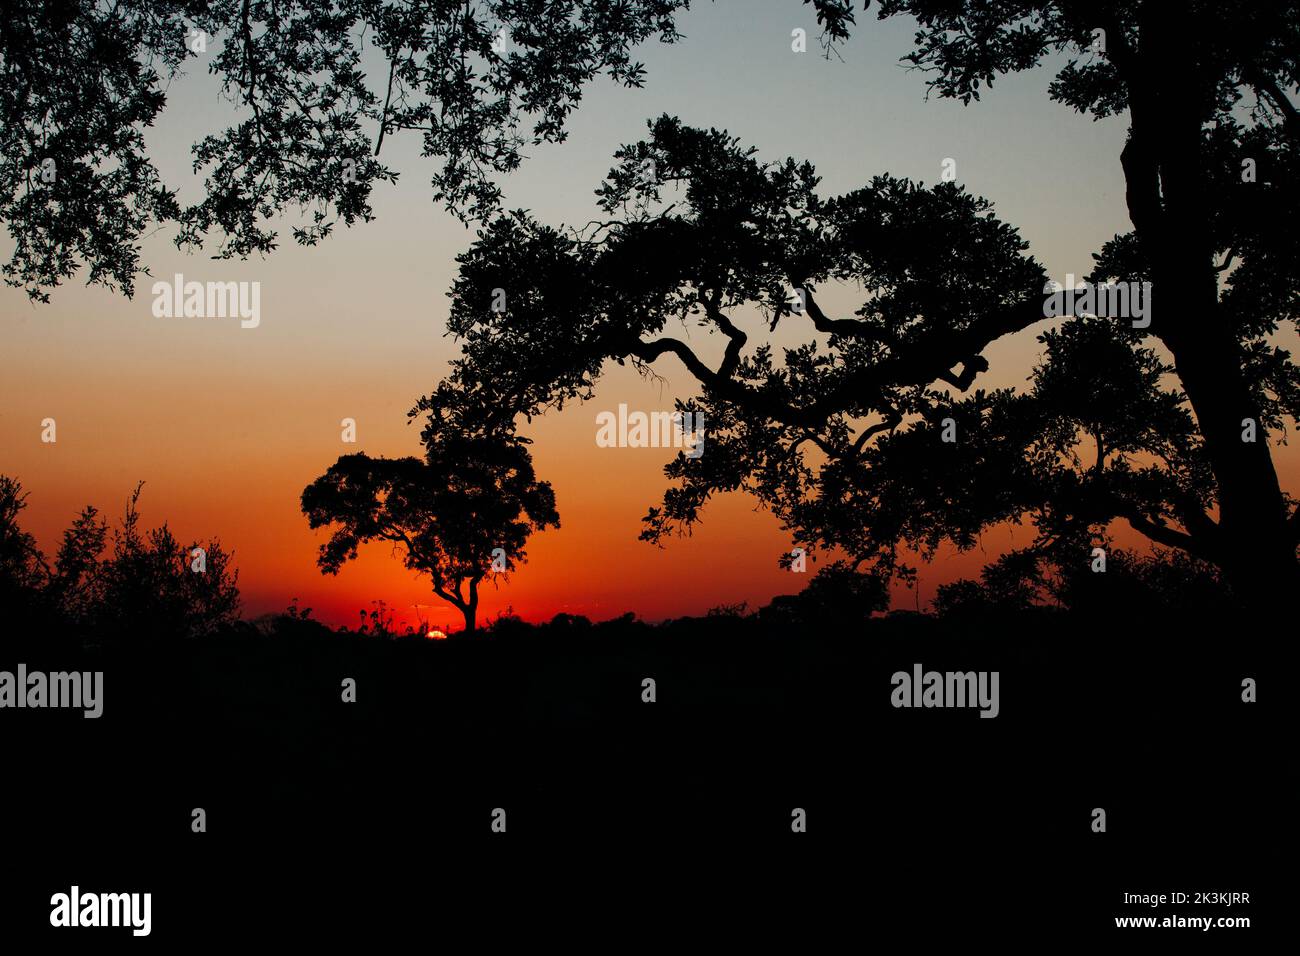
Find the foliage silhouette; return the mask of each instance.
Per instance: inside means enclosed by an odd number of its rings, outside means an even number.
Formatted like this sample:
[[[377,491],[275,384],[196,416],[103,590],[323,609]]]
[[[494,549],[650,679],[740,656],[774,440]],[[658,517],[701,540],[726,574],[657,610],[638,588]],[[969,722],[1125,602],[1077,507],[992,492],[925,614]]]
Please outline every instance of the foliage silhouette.
[[[5,597],[5,604],[10,605],[19,595],[39,588],[49,571],[33,536],[20,527],[19,516],[26,507],[26,495],[19,481],[8,476],[0,475],[0,591]]]
[[[920,26],[908,62],[928,74],[931,91],[969,104],[1000,75],[1035,68],[1053,54],[1069,58],[1050,86],[1050,98],[1097,119],[1128,111],[1129,135],[1120,157],[1133,231],[1109,241],[1098,254],[1093,279],[1151,280],[1154,306],[1149,333],[1168,349],[1197,426],[1199,455],[1213,478],[1216,516],[1190,507],[1186,500],[1151,509],[1140,499],[1114,511],[1154,540],[1212,561],[1224,570],[1242,600],[1276,605],[1300,582],[1296,551],[1300,538],[1300,511],[1281,489],[1264,431],[1275,433],[1300,412],[1300,373],[1290,354],[1270,341],[1279,327],[1300,317],[1299,240],[1292,225],[1300,206],[1297,172],[1300,118],[1290,93],[1300,82],[1300,5],[1292,0],[1237,8],[1199,1],[1170,8],[1154,3],[936,3],[929,0],[884,0],[879,16],[910,15]],[[1257,423],[1258,440],[1242,441],[1246,421]]]
[[[141,647],[178,636],[191,638],[211,633],[235,622],[239,610],[238,573],[218,540],[182,546],[166,524],[146,531],[141,527],[138,503],[143,483],[133,490],[118,526],[110,529],[93,506],[85,508],[65,531],[52,567],[39,551],[32,536],[21,529],[17,520],[25,497],[17,480],[0,475],[0,585],[7,607],[15,608],[28,623],[38,622],[53,631],[77,634],[78,639],[99,644],[126,643]],[[196,568],[195,548],[203,549],[201,571]]]
[[[647,516],[643,537],[654,542],[693,523],[713,492],[741,489],[752,493],[807,543],[837,549],[884,574],[911,577],[900,545],[931,555],[943,540],[969,549],[983,530],[1000,522],[1033,520],[1038,547],[1063,566],[1087,563],[1117,518],[1154,541],[1217,566],[1242,601],[1277,602],[1295,573],[1299,523],[1277,486],[1266,441],[1300,411],[1300,372],[1288,352],[1265,341],[1281,320],[1296,318],[1288,271],[1273,281],[1274,299],[1259,298],[1231,344],[1211,335],[1186,347],[1202,361],[1207,343],[1238,366],[1222,387],[1191,392],[1179,358],[1186,336],[1167,321],[1151,327],[1176,357],[1169,367],[1124,319],[1073,318],[1040,336],[1046,360],[1035,369],[1031,393],[968,391],[989,363],[980,353],[989,344],[1044,320],[1046,276],[1016,232],[955,182],[929,188],[885,175],[842,197],[822,198],[809,163],[764,163],[725,131],[692,129],[667,116],[651,122],[649,139],[623,148],[598,194],[609,219],[580,229],[555,229],[518,212],[494,220],[461,258],[449,326],[464,344],[450,381],[494,406],[500,422],[589,398],[607,360],[644,367],[674,355],[700,385],[700,398],[677,403],[710,421],[708,454],[694,460],[680,454],[665,470],[677,483]],[[777,358],[770,343],[752,348],[741,314],[761,310],[769,330],[798,321],[815,340]],[[853,319],[826,316],[814,291],[823,284],[857,284],[867,299]],[[663,333],[669,321],[694,322],[725,341],[717,366],[705,362],[688,342]],[[1143,280],[1149,273],[1122,264],[1133,243],[1118,238],[1098,254],[1097,279]],[[1289,179],[1262,185],[1284,210],[1296,199]],[[1231,436],[1209,434],[1207,419],[1238,416]],[[1241,420],[1248,412],[1259,424],[1259,442],[1242,442]],[[492,288],[512,290],[506,311],[492,311]],[[1172,299],[1167,278],[1153,290],[1156,311]],[[1236,281],[1229,277],[1223,309],[1240,307]],[[1274,212],[1260,211],[1259,229],[1272,228]],[[1237,463],[1223,464],[1229,437]]]
[[[274,218],[287,211],[301,214],[294,241],[310,246],[329,236],[336,224],[371,220],[370,191],[397,174],[378,160],[386,137],[418,132],[422,156],[437,161],[431,179],[435,197],[462,218],[483,218],[501,198],[496,178],[519,167],[527,145],[561,141],[586,84],[601,73],[630,88],[644,84],[644,67],[632,58],[633,47],[653,37],[670,44],[680,38],[673,21],[690,0],[476,0],[454,3],[288,0],[125,0],[110,5],[84,0],[49,5],[35,0],[11,0],[0,28],[0,68],[14,80],[0,87],[0,111],[5,132],[0,160],[0,215],[16,245],[4,279],[40,301],[85,264],[90,282],[131,293],[141,268],[139,239],[161,225],[175,226],[178,246],[200,248],[215,234],[215,253],[222,258],[270,252],[279,243]],[[206,65],[239,118],[231,127],[213,130],[192,147],[194,169],[205,173],[203,197],[183,206],[151,160],[144,132],[161,119],[170,83],[186,69]],[[827,43],[845,38],[853,14],[841,0],[802,0],[814,6]]]
[[[433,593],[462,612],[466,631],[475,631],[481,581],[490,576],[494,581],[527,561],[524,546],[531,533],[560,524],[550,483],[536,481],[526,440],[506,433],[470,433],[455,417],[432,414],[425,430],[426,458],[385,459],[356,454],[343,456],[303,491],[300,502],[312,528],[332,527],[330,539],[320,547],[318,564],[324,574],[336,574],[344,563],[356,557],[359,544],[385,540],[403,549],[406,567],[430,576]]]

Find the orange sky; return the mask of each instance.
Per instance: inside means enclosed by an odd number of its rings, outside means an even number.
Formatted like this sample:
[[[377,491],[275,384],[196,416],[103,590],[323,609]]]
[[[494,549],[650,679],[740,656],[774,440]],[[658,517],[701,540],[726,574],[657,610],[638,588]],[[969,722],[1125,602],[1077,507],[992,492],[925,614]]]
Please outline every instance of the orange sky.
[[[438,605],[421,579],[402,568],[385,545],[370,546],[336,578],[323,578],[313,563],[322,534],[310,531],[296,504],[301,489],[343,453],[359,450],[376,455],[419,454],[417,429],[406,424],[405,410],[442,372],[450,343],[429,333],[423,344],[381,355],[358,347],[346,361],[306,328],[266,320],[254,331],[223,320],[153,320],[146,297],[131,304],[98,291],[81,292],[108,313],[69,320],[58,311],[20,304],[7,319],[27,332],[20,364],[7,363],[0,426],[1,472],[18,476],[31,494],[24,522],[48,553],[56,548],[60,532],[80,507],[91,502],[115,518],[137,479],[147,480],[141,507],[146,522],[168,521],[181,539],[218,537],[235,553],[247,615],[283,609],[294,596],[330,623],[351,622],[359,608],[382,598],[406,621],[416,614],[459,627],[455,611]],[[564,610],[602,620],[630,610],[649,620],[703,611],[718,604],[746,601],[753,607],[800,588],[806,579],[777,567],[777,557],[791,545],[770,515],[755,511],[753,500],[734,494],[712,502],[695,534],[658,548],[637,541],[641,517],[666,486],[660,470],[673,450],[596,447],[596,413],[626,401],[632,409],[670,409],[673,389],[690,386],[686,372],[664,363],[667,389],[617,367],[606,377],[595,401],[540,420],[529,428],[538,474],[556,487],[563,528],[533,537],[529,563],[505,588],[484,593],[482,616],[489,619],[508,605],[533,621]],[[990,534],[980,549],[923,568],[919,600],[924,606],[939,583],[972,573],[1009,543],[1012,532]],[[997,382],[1023,376],[1033,335],[1022,335],[991,348]],[[339,440],[342,417],[357,418],[359,440],[354,447]],[[40,443],[40,421],[50,416],[59,424],[57,444]],[[1279,451],[1290,488],[1300,470],[1292,449]],[[913,607],[919,596],[908,591],[895,596],[898,606]],[[385,312],[379,309],[368,326],[378,335]],[[310,255],[290,249],[286,258]]]

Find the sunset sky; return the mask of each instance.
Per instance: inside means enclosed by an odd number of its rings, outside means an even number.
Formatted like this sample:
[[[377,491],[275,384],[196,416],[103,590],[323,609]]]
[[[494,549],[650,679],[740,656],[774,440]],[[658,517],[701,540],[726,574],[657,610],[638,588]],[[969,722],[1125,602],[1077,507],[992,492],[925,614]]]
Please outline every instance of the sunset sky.
[[[140,508],[147,524],[166,520],[181,539],[217,537],[235,554],[246,617],[283,609],[293,597],[330,623],[352,623],[359,608],[381,598],[405,621],[421,615],[459,627],[458,616],[382,546],[372,546],[336,577],[321,576],[314,559],[325,534],[310,531],[297,505],[302,488],[345,452],[392,456],[419,454],[418,425],[408,425],[405,412],[444,375],[458,347],[444,332],[456,256],[474,235],[434,203],[416,139],[388,138],[381,159],[402,174],[397,186],[378,186],[372,198],[378,220],[340,232],[317,248],[298,248],[284,227],[282,248],[265,260],[223,262],[177,252],[165,230],[146,241],[142,255],[154,277],[261,282],[261,325],[242,330],[237,319],[155,318],[149,278],[141,277],[134,300],[75,281],[55,291],[51,305],[30,304],[22,290],[0,289],[4,352],[0,385],[0,472],[19,478],[30,494],[23,522],[49,554],[74,513],[91,502],[115,519],[138,479],[146,482]],[[646,120],[667,112],[692,125],[726,128],[771,160],[792,156],[815,163],[826,195],[849,191],[882,171],[935,184],[945,157],[956,159],[958,181],[994,202],[997,216],[1017,226],[1053,278],[1089,272],[1092,253],[1127,224],[1119,159],[1127,120],[1092,121],[1046,99],[1052,71],[1040,69],[1002,81],[972,107],[925,96],[924,77],[897,64],[910,47],[912,24],[864,18],[838,60],[821,58],[812,11],[790,0],[701,3],[678,21],[686,38],[676,46],[645,45],[646,89],[625,90],[604,79],[589,87],[564,144],[535,148],[519,173],[503,181],[507,203],[551,224],[585,222],[595,214],[593,196],[618,146],[644,137]],[[555,486],[563,527],[531,539],[528,564],[500,591],[486,590],[481,616],[486,621],[508,605],[532,621],[564,611],[602,619],[633,610],[647,620],[703,612],[713,605],[746,601],[753,607],[807,583],[776,565],[791,541],[751,499],[735,495],[712,502],[695,534],[659,548],[637,541],[641,517],[666,487],[661,471],[672,450],[597,448],[595,415],[619,407],[666,411],[694,382],[673,359],[655,365],[666,385],[613,366],[592,401],[527,426],[538,475]],[[189,169],[189,146],[232,114],[200,67],[171,87],[167,111],[150,138],[165,178],[188,199],[200,185]],[[938,584],[974,572],[1009,540],[993,535],[980,550],[922,568],[919,594],[898,593],[899,606],[926,605]],[[1038,352],[1035,329],[993,344],[984,387],[1022,383]],[[1285,486],[1294,492],[1300,461],[1293,447],[1277,449]],[[859,305],[845,291],[824,294],[826,311],[846,315]],[[791,53],[790,31],[808,29],[811,51]],[[358,444],[340,442],[340,419],[358,421]],[[41,420],[57,420],[58,443],[41,443]],[[778,342],[798,341],[793,325]]]

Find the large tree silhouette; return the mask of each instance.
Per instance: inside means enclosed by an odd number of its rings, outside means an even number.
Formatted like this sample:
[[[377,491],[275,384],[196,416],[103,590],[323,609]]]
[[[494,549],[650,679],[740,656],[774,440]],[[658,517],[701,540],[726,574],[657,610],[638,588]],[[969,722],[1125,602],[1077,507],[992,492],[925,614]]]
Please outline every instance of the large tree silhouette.
[[[323,573],[334,574],[368,541],[388,541],[401,550],[407,567],[430,576],[434,594],[462,612],[467,633],[475,630],[482,580],[506,575],[527,560],[524,545],[533,532],[560,524],[550,483],[536,480],[526,440],[502,431],[488,432],[450,415],[434,411],[424,431],[426,458],[385,459],[356,454],[343,456],[303,491],[300,504],[312,528],[332,527],[330,539],[320,547],[318,563]],[[422,404],[430,409],[449,392],[445,389]]]
[[[1140,528],[1171,545],[1214,556],[1244,597],[1276,602],[1300,581],[1296,558],[1300,519],[1280,485],[1266,440],[1242,441],[1244,422],[1277,428],[1279,413],[1296,413],[1295,364],[1267,340],[1283,321],[1296,322],[1300,300],[1299,241],[1291,224],[1300,205],[1296,183],[1300,117],[1291,99],[1300,77],[1300,3],[1226,5],[1207,2],[1002,3],[884,0],[879,16],[911,15],[920,23],[910,63],[930,73],[931,90],[969,103],[1000,74],[1034,68],[1052,53],[1071,56],[1050,87],[1051,98],[1097,119],[1128,111],[1129,135],[1121,156],[1132,232],[1110,242],[1098,261],[1100,277],[1152,280],[1154,309],[1150,332],[1167,348],[1196,420],[1204,458],[1214,479],[1217,518],[1184,510],[1182,528]]]
[[[692,523],[712,493],[743,488],[760,498],[804,541],[836,547],[884,572],[908,574],[899,545],[930,552],[944,539],[969,548],[982,530],[998,522],[1033,520],[1040,557],[1084,565],[1114,519],[1123,519],[1152,540],[1219,567],[1242,598],[1278,601],[1295,575],[1296,522],[1273,479],[1279,519],[1269,524],[1258,503],[1226,505],[1242,488],[1224,477],[1204,420],[1177,364],[1166,368],[1126,320],[1072,319],[1043,338],[1046,356],[1029,394],[967,392],[989,363],[979,354],[989,343],[1044,320],[1045,275],[1014,231],[955,183],[928,188],[884,175],[848,195],[823,199],[808,163],[763,163],[726,133],[691,129],[666,116],[653,123],[650,139],[622,149],[598,196],[609,218],[576,231],[549,228],[518,212],[495,222],[461,258],[450,323],[466,349],[452,376],[457,385],[489,396],[503,418],[589,397],[607,358],[645,366],[671,354],[696,378],[709,431],[708,452],[697,460],[679,456],[666,470],[678,483],[648,515],[644,537],[654,540]],[[1231,436],[1236,457],[1269,460],[1264,437],[1300,411],[1300,378],[1289,354],[1266,341],[1281,319],[1294,319],[1293,266],[1277,261],[1271,236],[1282,231],[1295,188],[1272,172],[1240,195],[1226,181],[1217,195],[1239,266],[1224,279],[1219,322],[1234,331],[1227,344],[1211,336],[1236,370],[1220,390],[1202,390],[1202,403],[1220,415],[1254,415],[1261,441],[1244,444],[1240,417]],[[1099,253],[1095,278],[1143,279],[1152,274],[1132,237],[1118,237]],[[813,341],[777,356],[769,342],[750,349],[754,309],[763,311],[768,332],[797,321]],[[859,285],[866,300],[853,318],[831,318],[820,308],[818,286],[845,282]],[[707,362],[700,349],[664,331],[672,321],[694,322],[722,338],[721,358]],[[1274,170],[1292,156],[1280,132],[1261,127],[1253,134],[1262,164]],[[1156,286],[1153,329],[1177,339],[1165,282],[1165,300]],[[1225,180],[1239,169],[1236,148],[1224,146]],[[505,288],[507,308],[493,311],[494,288]]]
[[[462,217],[481,217],[496,206],[501,192],[495,177],[517,169],[529,144],[564,140],[567,116],[578,107],[585,84],[602,73],[627,86],[641,86],[645,71],[631,53],[644,40],[676,41],[675,17],[690,0],[120,0],[109,5],[91,0],[11,0],[0,23],[0,118],[0,211],[15,245],[4,279],[39,300],[85,265],[89,281],[133,293],[141,237],[162,225],[174,228],[177,245],[196,248],[208,243],[221,258],[267,252],[278,244],[276,217],[287,212],[302,216],[292,235],[298,243],[315,244],[341,223],[371,219],[371,187],[396,175],[378,159],[387,138],[418,134],[422,156],[436,160],[431,177],[435,198]],[[188,67],[215,74],[238,119],[231,127],[214,129],[193,147],[194,167],[206,176],[202,199],[183,205],[152,161],[144,132],[161,118],[172,81]],[[845,37],[852,13],[841,0],[801,0],[813,4],[828,43]]]

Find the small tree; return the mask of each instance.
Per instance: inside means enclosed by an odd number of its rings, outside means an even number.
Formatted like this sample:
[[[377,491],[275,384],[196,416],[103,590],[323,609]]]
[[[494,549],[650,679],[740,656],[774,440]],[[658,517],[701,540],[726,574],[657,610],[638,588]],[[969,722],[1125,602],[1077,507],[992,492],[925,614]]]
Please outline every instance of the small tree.
[[[551,485],[536,480],[526,440],[515,436],[467,431],[435,416],[424,435],[428,452],[425,460],[411,457],[397,459],[373,458],[363,454],[345,455],[303,491],[300,504],[313,529],[336,525],[328,542],[321,546],[317,564],[325,574],[335,574],[345,562],[356,557],[359,544],[386,540],[405,550],[405,566],[430,576],[434,594],[457,608],[464,617],[466,632],[475,632],[480,584],[488,575],[507,573],[525,561],[524,544],[533,532],[560,524]]]
[[[19,481],[0,474],[0,597],[9,608],[17,604],[28,606],[47,576],[45,560],[37,546],[34,537],[19,526],[18,516],[26,506],[26,495]]]
[[[52,568],[38,549],[33,536],[19,528],[16,518],[26,503],[20,482],[0,475],[0,598],[6,606],[29,610],[39,607],[50,623],[68,626],[72,634],[93,633],[101,638],[128,637],[137,641],[154,637],[191,636],[206,633],[234,621],[239,607],[237,576],[229,555],[216,539],[183,547],[165,524],[147,532],[141,529],[137,505],[142,485],[137,486],[127,503],[120,526],[111,532],[95,507],[87,505],[64,532]]]
[[[103,524],[96,521],[94,509],[86,509],[65,534],[56,566],[60,572],[75,565],[74,555],[82,555],[74,592],[64,596],[64,607],[83,613],[91,627],[106,635],[121,635],[143,640],[207,634],[234,621],[239,609],[238,575],[227,552],[215,538],[201,545],[196,541],[184,547],[165,524],[147,531],[142,530],[137,506],[143,483],[139,484],[128,499],[120,525],[111,532],[112,541],[105,560],[96,560],[106,538]]]

